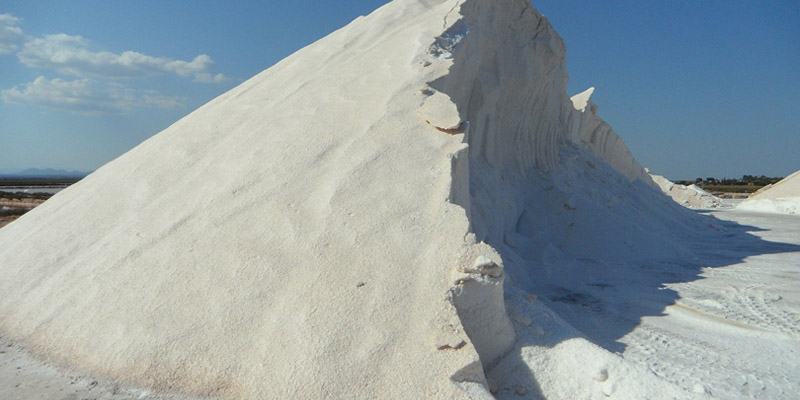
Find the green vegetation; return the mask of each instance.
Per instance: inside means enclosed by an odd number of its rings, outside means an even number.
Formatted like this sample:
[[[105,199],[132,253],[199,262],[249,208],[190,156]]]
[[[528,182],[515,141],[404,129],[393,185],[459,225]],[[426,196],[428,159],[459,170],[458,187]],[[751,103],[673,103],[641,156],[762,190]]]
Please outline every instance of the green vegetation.
[[[0,199],[40,199],[45,200],[53,196],[51,193],[36,193],[16,192],[4,191],[0,185]]]
[[[26,177],[0,177],[0,191],[3,187],[16,186],[29,186],[34,187],[39,186],[60,187],[66,187],[79,181],[82,178],[40,178],[32,177],[34,178]]]
[[[703,185],[702,189],[708,192],[713,192],[736,193],[752,193],[758,190],[764,186],[731,185]]]
[[[21,216],[31,210],[27,208],[16,208],[4,209],[0,208],[0,217],[11,216]]]
[[[767,185],[776,183],[784,178],[781,177],[767,177],[763,175],[759,176],[745,175],[740,179],[732,178],[727,178],[717,179],[712,177],[702,178],[697,178],[693,181],[677,181],[676,183],[687,185],[695,184],[707,191],[712,192],[739,193],[752,193]]]

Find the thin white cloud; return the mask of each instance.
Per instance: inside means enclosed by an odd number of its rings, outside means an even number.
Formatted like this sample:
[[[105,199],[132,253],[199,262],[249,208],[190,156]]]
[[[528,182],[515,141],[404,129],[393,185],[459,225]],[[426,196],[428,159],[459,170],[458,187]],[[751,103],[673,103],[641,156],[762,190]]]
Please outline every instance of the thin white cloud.
[[[24,31],[18,26],[22,21],[21,19],[10,14],[0,14],[0,55],[10,54],[16,52],[19,46],[25,39]]]
[[[146,90],[135,90],[116,83],[106,83],[94,81],[89,79],[65,80],[58,78],[50,80],[41,76],[27,84],[0,91],[0,97],[4,103],[31,104],[55,110],[83,114],[92,115],[125,113],[138,108],[151,108],[170,109],[186,107],[179,99],[161,95],[154,91]]]
[[[221,73],[214,75],[210,73],[199,73],[201,74],[196,74],[194,80],[198,82],[205,83],[222,83],[230,80]]]
[[[195,81],[206,83],[219,83],[227,79],[223,74],[212,75],[214,63],[209,55],[202,54],[189,61],[176,60],[152,56],[132,51],[126,51],[120,54],[104,51],[90,51],[90,41],[82,37],[64,34],[54,34],[31,40],[25,43],[18,55],[19,61],[30,67],[53,70],[59,73],[83,78],[87,77],[102,78],[120,78],[143,77],[172,74],[184,77],[193,77]]]
[[[34,38],[24,34],[20,26],[24,20],[10,14],[0,14],[0,55],[16,53],[20,62],[28,67],[52,71],[59,76],[75,77],[75,79],[37,77],[33,82],[17,85],[9,89],[0,90],[0,101],[9,104],[29,104],[54,110],[93,115],[126,113],[136,109],[173,109],[186,107],[180,98],[161,95],[158,91],[135,89],[127,86],[122,78],[144,78],[158,76],[169,76],[189,78],[202,83],[221,83],[229,80],[224,74],[214,72],[214,61],[204,53],[188,61],[152,56],[132,51],[117,53],[93,50],[91,42],[84,37],[62,33]]]

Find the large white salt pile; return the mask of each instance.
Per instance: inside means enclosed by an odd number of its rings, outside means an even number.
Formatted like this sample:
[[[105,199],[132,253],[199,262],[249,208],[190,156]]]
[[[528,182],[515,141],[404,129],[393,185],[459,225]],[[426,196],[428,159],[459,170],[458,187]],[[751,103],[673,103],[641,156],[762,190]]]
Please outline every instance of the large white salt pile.
[[[715,208],[722,206],[722,201],[712,194],[695,185],[688,186],[674,183],[660,175],[650,174],[653,180],[663,192],[669,196],[679,204],[687,207],[696,208]]]
[[[233,398],[457,398],[490,396],[484,374],[515,346],[515,332],[505,311],[503,278],[511,275],[516,285],[557,278],[552,269],[576,259],[649,260],[689,253],[679,240],[694,218],[652,188],[651,180],[613,131],[590,110],[576,110],[565,90],[564,42],[527,0],[396,0],[300,51],[201,108],[0,231],[0,330],[44,357],[90,373],[166,391]],[[647,397],[682,391],[641,370],[642,379],[619,380],[621,397],[635,393]],[[586,341],[557,349],[588,349]],[[616,364],[624,360],[593,346]],[[645,390],[630,386],[647,381]]]
[[[791,174],[780,181],[774,184],[764,188],[747,199],[738,205],[737,208],[745,210],[791,214],[800,214],[800,170]]]

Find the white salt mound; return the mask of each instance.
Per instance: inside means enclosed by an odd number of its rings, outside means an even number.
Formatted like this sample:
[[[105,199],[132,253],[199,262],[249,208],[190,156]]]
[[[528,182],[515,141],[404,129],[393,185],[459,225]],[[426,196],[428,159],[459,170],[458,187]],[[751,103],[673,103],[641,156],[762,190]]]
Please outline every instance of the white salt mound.
[[[687,253],[677,238],[690,221],[679,207],[654,190],[649,176],[587,99],[580,111],[566,94],[565,47],[560,37],[527,0],[396,0],[305,48],[202,107],[0,231],[0,330],[37,354],[80,371],[157,390],[229,398],[491,398],[484,371],[503,371],[518,336],[506,312],[504,280],[511,275],[518,286],[547,278],[561,261],[570,259],[651,260]],[[604,395],[627,398],[685,391],[577,338],[553,349],[550,365],[568,353],[574,358],[554,370],[570,370],[581,353],[591,352],[594,365],[606,360],[617,371],[639,371],[601,385]],[[552,397],[585,377],[603,379],[594,369],[558,383],[548,374],[540,390]],[[522,360],[535,364],[539,352]],[[541,327],[529,326],[533,336]]]
[[[650,174],[653,180],[665,194],[669,196],[678,203],[686,207],[695,208],[716,208],[722,206],[722,201],[717,197],[695,185],[691,185],[687,186],[674,183],[660,175]]]
[[[737,208],[745,210],[789,214],[800,214],[800,170],[791,174],[775,184],[767,186],[746,200],[739,204]]]

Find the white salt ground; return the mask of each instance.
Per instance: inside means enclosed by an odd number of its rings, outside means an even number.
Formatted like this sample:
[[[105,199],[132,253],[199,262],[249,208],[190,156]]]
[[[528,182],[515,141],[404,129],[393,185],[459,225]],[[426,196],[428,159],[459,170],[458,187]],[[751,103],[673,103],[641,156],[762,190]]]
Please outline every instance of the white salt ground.
[[[619,341],[626,344],[625,357],[647,365],[658,374],[685,387],[699,386],[719,398],[743,398],[790,399],[800,393],[800,381],[797,377],[800,355],[800,217],[763,214],[740,211],[722,210],[713,213],[716,217],[741,224],[749,233],[767,241],[761,249],[733,264],[724,260],[738,251],[746,253],[750,240],[731,237],[729,243],[705,251],[720,252],[709,256],[706,261],[720,266],[704,268],[697,280],[664,285],[667,289],[676,291],[679,299],[665,310],[665,315],[645,317],[640,326]]]
[[[76,400],[81,399],[104,400],[203,400],[199,398],[190,398],[171,394],[154,394],[150,390],[134,388],[119,382],[111,382],[66,369],[57,367],[34,357],[26,351],[25,347],[18,343],[14,343],[0,336],[0,399],[7,400]]]
[[[697,242],[699,263],[707,267],[695,269],[682,258],[597,271],[598,265],[590,265],[581,274],[562,281],[559,287],[541,288],[535,301],[526,300],[523,291],[507,289],[508,308],[513,321],[516,313],[528,315],[533,324],[515,324],[519,340],[517,349],[486,375],[502,387],[499,398],[513,398],[513,386],[524,385],[544,398],[604,398],[609,395],[619,398],[683,399],[696,395],[727,399],[790,399],[800,392],[800,382],[796,374],[800,352],[800,217],[726,209],[712,212],[727,233],[720,243]],[[655,381],[655,377],[671,382],[692,394],[672,391]],[[615,353],[600,351],[599,346]]]

